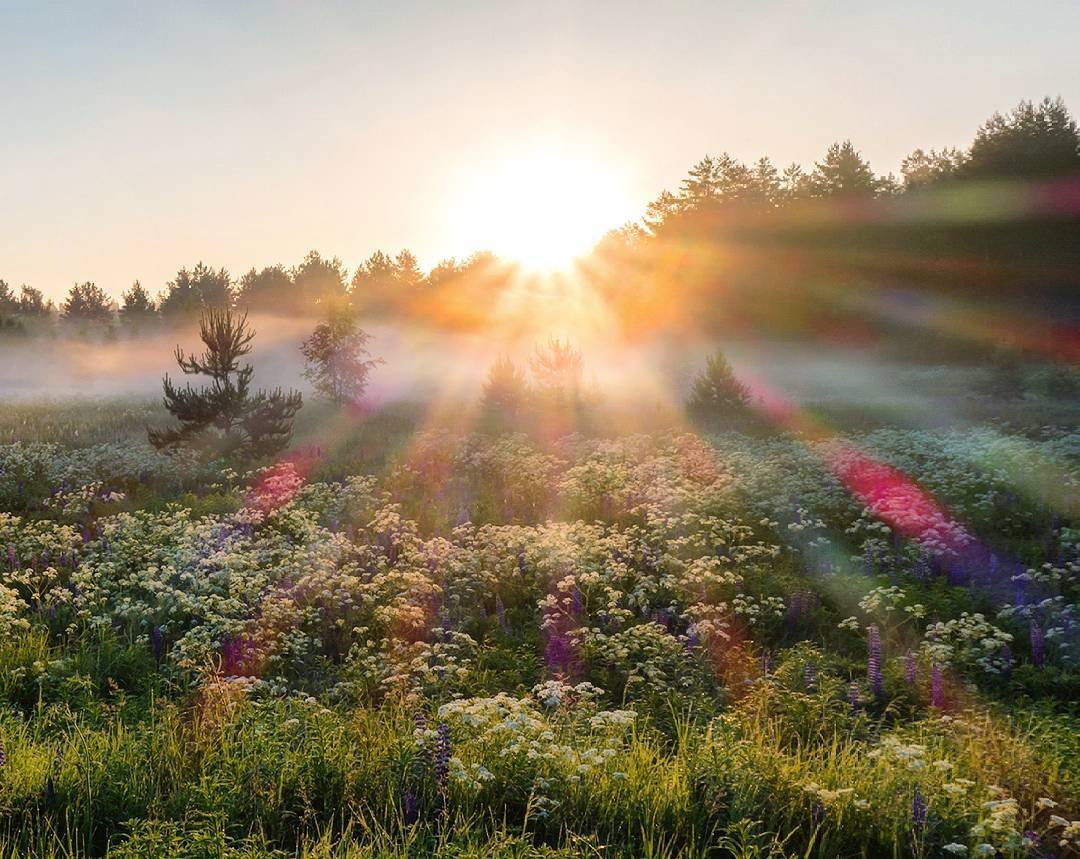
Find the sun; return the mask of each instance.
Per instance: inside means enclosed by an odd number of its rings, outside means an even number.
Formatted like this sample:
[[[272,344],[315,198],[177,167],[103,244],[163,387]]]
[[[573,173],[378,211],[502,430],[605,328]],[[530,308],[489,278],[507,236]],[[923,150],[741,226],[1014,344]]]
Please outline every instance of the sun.
[[[575,258],[587,252],[605,233],[635,216],[635,206],[624,171],[602,152],[555,143],[543,143],[496,156],[461,171],[447,205],[448,238],[454,248],[487,249],[530,270],[544,272],[567,268]]]

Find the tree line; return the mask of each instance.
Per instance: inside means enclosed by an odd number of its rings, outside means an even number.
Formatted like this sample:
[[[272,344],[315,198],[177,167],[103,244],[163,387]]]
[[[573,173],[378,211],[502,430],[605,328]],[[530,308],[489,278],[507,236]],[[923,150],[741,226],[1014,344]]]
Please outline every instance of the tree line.
[[[728,154],[708,155],[692,166],[676,191],[664,191],[648,205],[641,220],[612,230],[595,248],[592,258],[604,265],[585,267],[585,273],[614,303],[625,302],[636,313],[638,301],[675,276],[693,279],[695,273],[671,264],[671,248],[691,246],[700,278],[708,286],[716,279],[707,254],[719,244],[743,241],[743,247],[765,251],[734,275],[758,281],[776,266],[777,252],[798,258],[798,278],[869,271],[919,277],[958,274],[969,281],[986,276],[1013,276],[1019,263],[1028,266],[1034,278],[1077,278],[1078,217],[1067,187],[1054,197],[1053,183],[1080,178],[1080,130],[1061,99],[1044,98],[989,117],[967,148],[917,149],[903,159],[900,176],[876,174],[850,140],[836,141],[808,171],[796,163],[779,170],[767,156],[747,165]],[[406,315],[464,324],[484,317],[492,291],[505,282],[513,267],[485,251],[461,260],[447,258],[425,273],[408,249],[393,256],[378,250],[351,273],[341,261],[312,250],[299,265],[252,268],[237,279],[227,270],[202,263],[182,268],[155,298],[138,280],[115,301],[93,281],[75,284],[57,307],[29,284],[16,290],[0,279],[0,332],[82,331],[143,331],[161,323],[195,318],[204,308],[231,307],[284,315],[321,314],[326,305],[344,303],[368,315]],[[1015,187],[1042,189],[1035,212],[1001,212],[1002,201]],[[791,266],[777,276],[792,281]],[[968,260],[983,264],[974,274]]]

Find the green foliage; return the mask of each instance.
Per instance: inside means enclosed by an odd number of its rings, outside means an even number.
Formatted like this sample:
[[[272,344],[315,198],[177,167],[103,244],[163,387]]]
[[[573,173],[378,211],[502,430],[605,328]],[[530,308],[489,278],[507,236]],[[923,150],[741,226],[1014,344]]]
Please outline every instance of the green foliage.
[[[179,427],[167,430],[149,430],[149,439],[156,448],[166,450],[182,447],[196,448],[211,458],[222,456],[254,460],[274,455],[286,445],[291,434],[292,419],[303,404],[299,392],[284,393],[280,390],[250,392],[252,365],[240,365],[240,359],[249,352],[254,333],[247,325],[246,314],[239,314],[227,308],[207,308],[200,317],[200,337],[207,349],[202,356],[187,355],[177,346],[176,357],[183,374],[208,376],[211,382],[208,387],[193,389],[190,384],[181,389],[175,386],[167,374],[163,382],[165,407],[180,423]]]
[[[529,386],[524,374],[508,356],[500,355],[489,369],[482,393],[481,402],[481,411],[485,425],[491,429],[502,430],[517,427],[528,406],[529,398]]]
[[[228,308],[232,302],[232,279],[228,271],[223,268],[216,270],[200,261],[192,270],[181,268],[174,280],[168,283],[165,294],[160,298],[159,309],[164,317],[193,317],[205,309]]]
[[[70,322],[86,322],[107,323],[111,321],[113,316],[111,301],[105,292],[93,282],[86,282],[81,284],[76,284],[69,292],[61,308],[61,317]]]
[[[718,350],[706,358],[706,367],[695,377],[687,402],[687,412],[696,420],[708,423],[736,423],[746,416],[750,402],[750,389],[736,377],[723,351]]]
[[[372,358],[366,347],[372,337],[359,327],[356,312],[350,307],[339,302],[329,306],[326,320],[318,324],[310,336],[300,347],[307,364],[304,374],[319,393],[339,404],[360,404],[373,369],[385,362],[380,358]]]
[[[1008,114],[996,113],[979,128],[962,169],[963,175],[972,178],[1045,178],[1073,174],[1080,170],[1080,130],[1061,99],[1044,98],[1041,102],[1022,101]]]

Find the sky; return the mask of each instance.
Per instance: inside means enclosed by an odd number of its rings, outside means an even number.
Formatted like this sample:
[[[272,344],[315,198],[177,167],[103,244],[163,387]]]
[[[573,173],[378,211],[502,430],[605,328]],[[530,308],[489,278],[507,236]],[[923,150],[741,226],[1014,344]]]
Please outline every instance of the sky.
[[[352,268],[375,250],[413,249],[423,267],[505,241],[515,205],[544,180],[492,195],[485,190],[540,152],[563,152],[577,185],[598,177],[594,198],[580,204],[612,227],[639,216],[648,200],[677,184],[689,166],[707,152],[811,165],[835,139],[850,138],[878,172],[895,171],[911,149],[968,144],[981,121],[1023,99],[1059,95],[1080,114],[1080,3],[1001,0],[861,2],[559,2],[208,2],[0,0],[0,280],[34,285],[56,300],[76,281],[92,280],[115,296],[137,279],[155,293],[183,266],[202,260],[240,274],[253,266],[296,263],[311,249],[340,257]],[[576,207],[573,189],[558,187],[545,214]],[[580,230],[599,229],[585,217]]]

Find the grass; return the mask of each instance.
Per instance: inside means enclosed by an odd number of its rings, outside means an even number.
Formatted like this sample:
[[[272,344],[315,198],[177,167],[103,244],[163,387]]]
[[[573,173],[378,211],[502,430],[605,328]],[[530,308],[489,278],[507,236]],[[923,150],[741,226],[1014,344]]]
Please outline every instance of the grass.
[[[81,406],[33,407],[4,417],[33,436],[5,450],[0,490],[14,516],[0,517],[0,546],[9,545],[0,600],[0,857],[693,856],[939,856],[948,844],[1009,857],[1075,854],[1075,834],[1053,820],[1080,818],[1078,672],[1070,650],[1077,595],[1075,542],[1068,517],[1049,519],[1049,505],[1075,482],[1075,464],[1060,433],[865,432],[851,437],[931,490],[1004,563],[1023,558],[1036,572],[1028,590],[1050,642],[1041,661],[1028,641],[1029,620],[1000,610],[1017,601],[1011,585],[982,575],[985,553],[957,580],[946,566],[925,567],[929,550],[917,536],[898,536],[831,473],[818,449],[787,437],[666,433],[550,439],[431,430],[419,406],[400,405],[365,417],[305,406],[295,432],[304,472],[272,471],[287,489],[270,499],[266,474],[231,475],[218,466],[178,473],[176,464],[131,450],[147,408],[111,404],[72,416]],[[930,642],[932,622],[961,619],[966,611],[1012,637],[1009,670],[986,669],[999,650],[959,638]],[[47,498],[61,476],[126,490],[123,500],[63,510]],[[1010,476],[1052,461],[1063,467],[1058,485],[1007,495]],[[882,691],[868,683],[866,626],[878,625],[884,644]],[[939,692],[932,677],[941,646],[950,653]],[[918,661],[912,684],[904,656]]]

